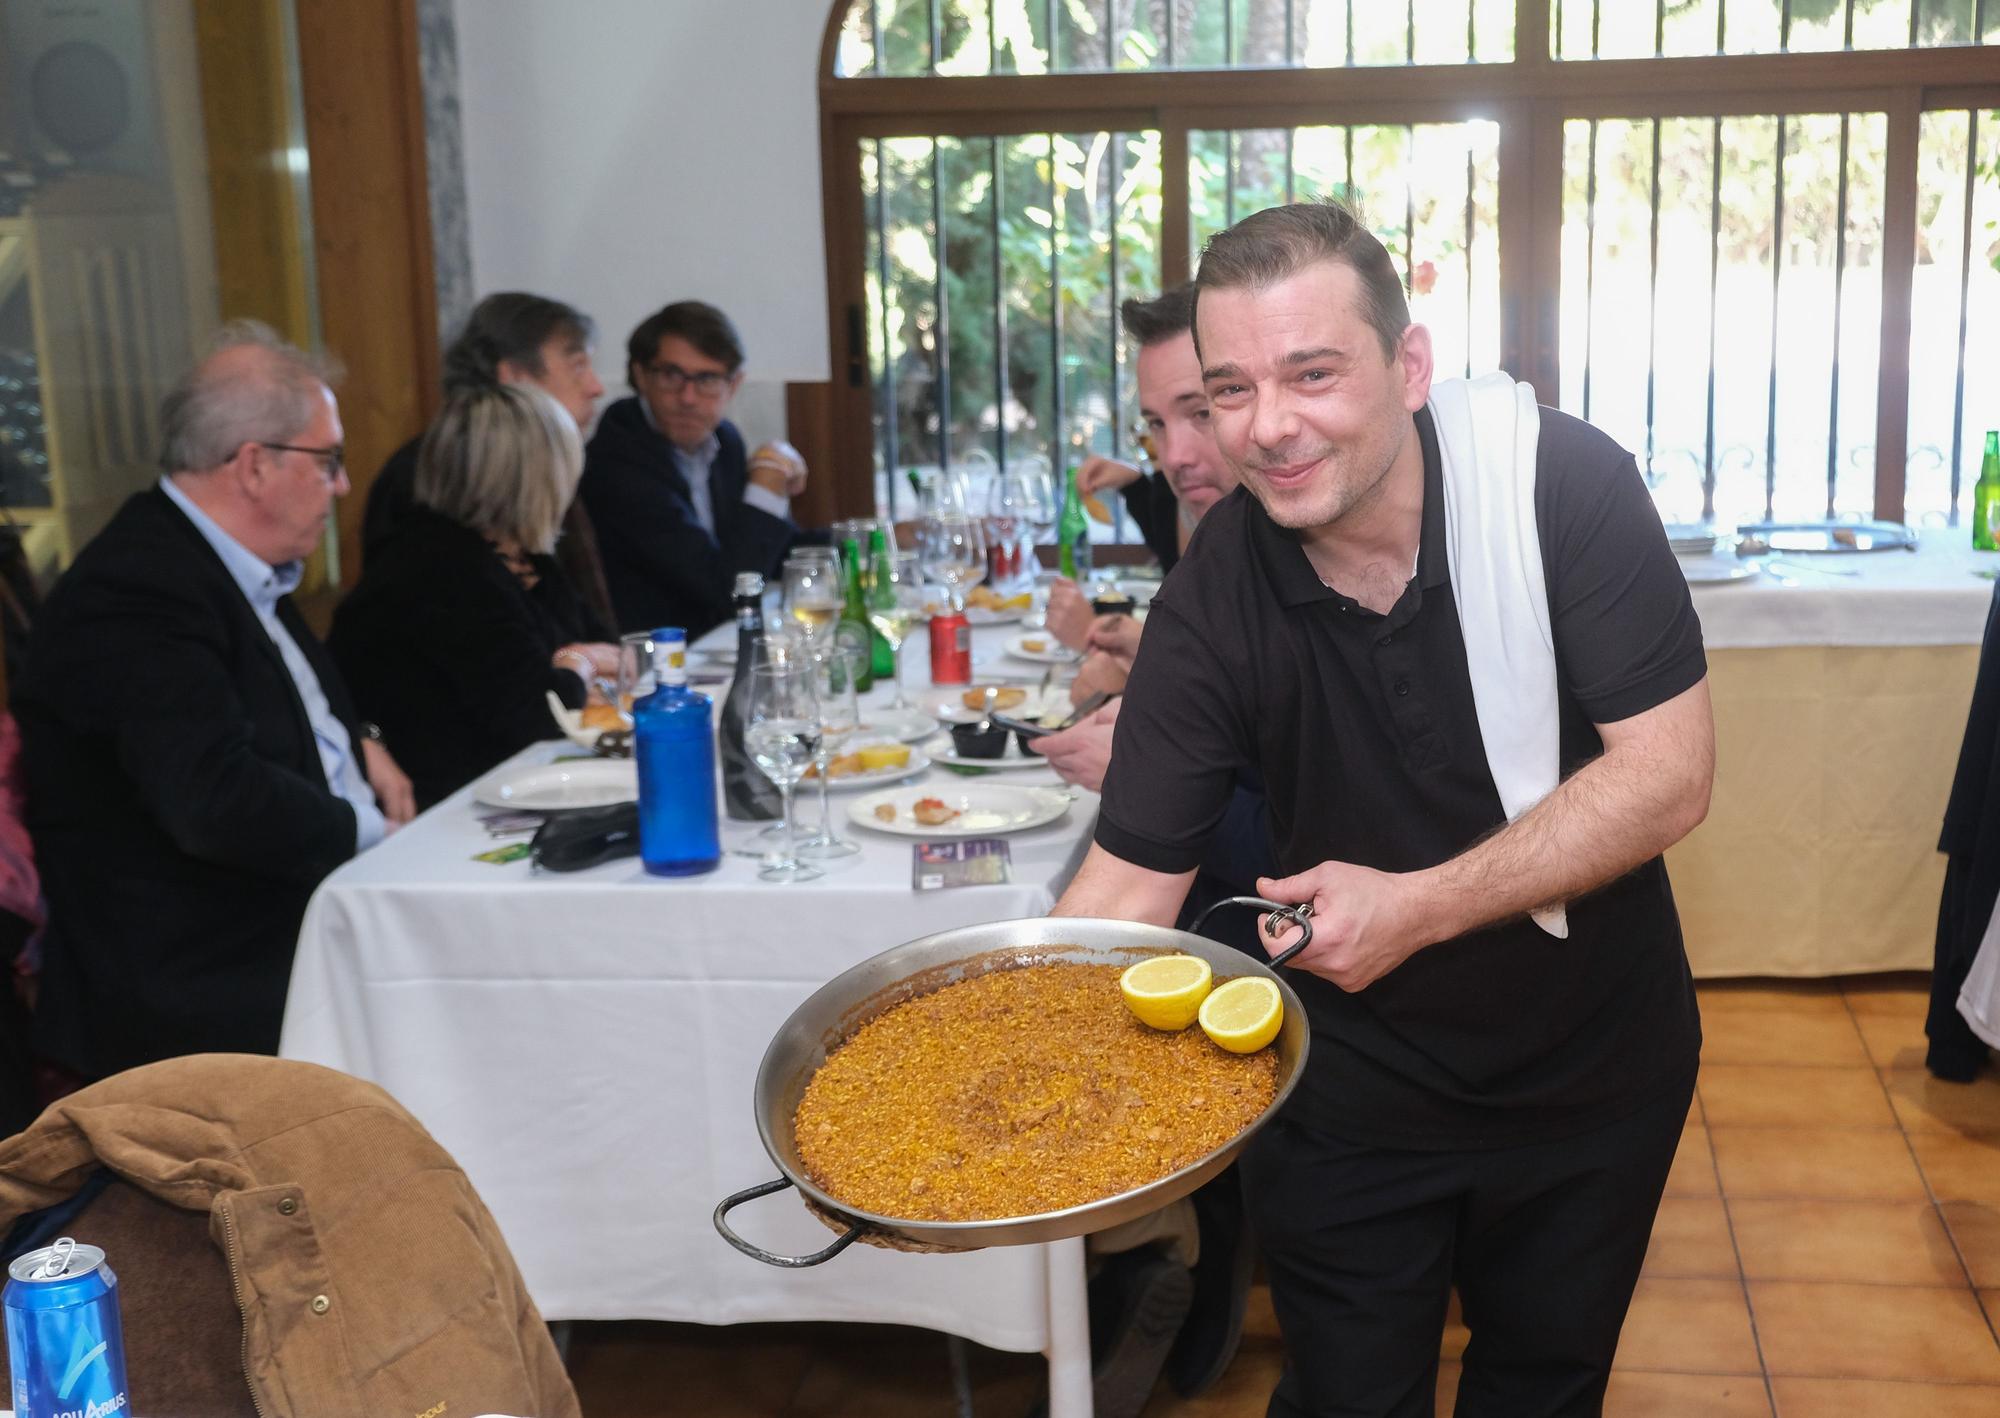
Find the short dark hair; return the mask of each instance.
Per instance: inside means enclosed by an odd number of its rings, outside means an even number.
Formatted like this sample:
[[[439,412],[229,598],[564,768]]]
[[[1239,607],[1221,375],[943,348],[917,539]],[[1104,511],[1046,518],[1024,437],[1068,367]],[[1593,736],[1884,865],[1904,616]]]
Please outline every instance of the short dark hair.
[[[734,325],[722,311],[704,302],[688,300],[669,304],[645,319],[633,331],[628,342],[628,378],[633,367],[643,367],[655,359],[661,339],[670,336],[682,338],[706,356],[724,365],[729,374],[735,374],[745,363],[744,347]]]
[[[499,292],[480,300],[443,357],[443,383],[446,391],[499,382],[499,364],[510,361],[538,379],[547,373],[541,349],[550,339],[566,336],[587,347],[594,339],[594,326],[589,317],[560,301],[524,292]]]
[[[1386,359],[1393,359],[1400,338],[1411,322],[1405,292],[1388,252],[1346,204],[1331,199],[1279,206],[1258,211],[1211,237],[1204,248],[1194,285],[1197,305],[1202,292],[1218,289],[1263,288],[1285,280],[1311,264],[1329,260],[1344,263],[1354,270],[1362,282],[1362,314],[1377,335]]]
[[[1141,347],[1150,347],[1192,330],[1195,283],[1187,281],[1149,300],[1133,297],[1124,301],[1120,308],[1123,330]]]

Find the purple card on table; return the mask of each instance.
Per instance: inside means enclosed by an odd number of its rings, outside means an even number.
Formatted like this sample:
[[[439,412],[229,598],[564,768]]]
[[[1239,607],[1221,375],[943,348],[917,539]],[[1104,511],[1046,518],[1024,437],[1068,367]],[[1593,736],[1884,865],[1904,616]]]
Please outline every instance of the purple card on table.
[[[961,886],[1005,884],[1011,880],[1011,860],[1009,844],[1003,839],[968,838],[949,841],[916,843],[913,848],[913,889],[925,891]]]

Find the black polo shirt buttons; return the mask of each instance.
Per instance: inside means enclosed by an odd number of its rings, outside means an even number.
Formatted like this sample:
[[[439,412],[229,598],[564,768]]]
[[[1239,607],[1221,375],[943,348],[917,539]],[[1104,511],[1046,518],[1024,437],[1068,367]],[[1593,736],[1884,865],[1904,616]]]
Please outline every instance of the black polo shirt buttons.
[[[1410,690],[1410,682],[1406,679],[1398,679],[1392,686],[1394,694],[1400,697],[1407,696]]]

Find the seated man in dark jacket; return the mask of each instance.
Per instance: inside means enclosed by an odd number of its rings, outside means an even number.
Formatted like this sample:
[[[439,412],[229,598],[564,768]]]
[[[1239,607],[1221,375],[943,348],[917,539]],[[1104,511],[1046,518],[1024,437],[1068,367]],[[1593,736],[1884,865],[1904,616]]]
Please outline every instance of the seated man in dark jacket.
[[[336,497],[347,491],[338,411],[323,365],[247,321],[224,330],[213,353],[168,395],[161,414],[165,478],[129,500],[52,590],[12,700],[23,738],[28,816],[49,909],[35,1031],[38,1053],[91,1078],[178,1054],[215,1051],[275,1053],[298,926],[315,884],[412,812],[410,785],[381,745],[364,736],[338,674],[290,601],[304,559],[320,544]]]
[[[699,301],[668,304],[636,327],[628,343],[628,378],[636,394],[608,406],[588,447],[579,497],[595,528],[616,617],[624,631],[681,625],[692,638],[730,617],[732,584],[738,572],[754,571],[773,581],[799,532],[790,515],[789,500],[804,489],[807,470],[787,444],[769,444],[750,455],[737,428],[723,416],[743,379],[744,351],[736,331],[724,313]]]

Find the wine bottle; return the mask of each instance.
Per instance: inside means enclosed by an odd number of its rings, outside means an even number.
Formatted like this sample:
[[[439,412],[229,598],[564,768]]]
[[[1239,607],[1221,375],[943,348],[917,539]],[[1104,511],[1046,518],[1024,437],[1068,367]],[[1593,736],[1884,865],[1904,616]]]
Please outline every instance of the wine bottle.
[[[633,704],[634,752],[638,774],[640,853],[645,870],[654,875],[685,876],[714,870],[721,860],[716,799],[716,759],[710,698],[687,687],[685,666],[686,634],[681,628],[661,628],[652,633],[655,690]]]
[[[738,573],[733,592],[738,635],[737,657],[733,680],[725,699],[720,722],[720,744],[725,812],[733,821],[770,821],[778,819],[782,803],[776,786],[753,763],[744,742],[752,668],[766,659],[762,600],[765,584],[762,576],[753,572]]]

